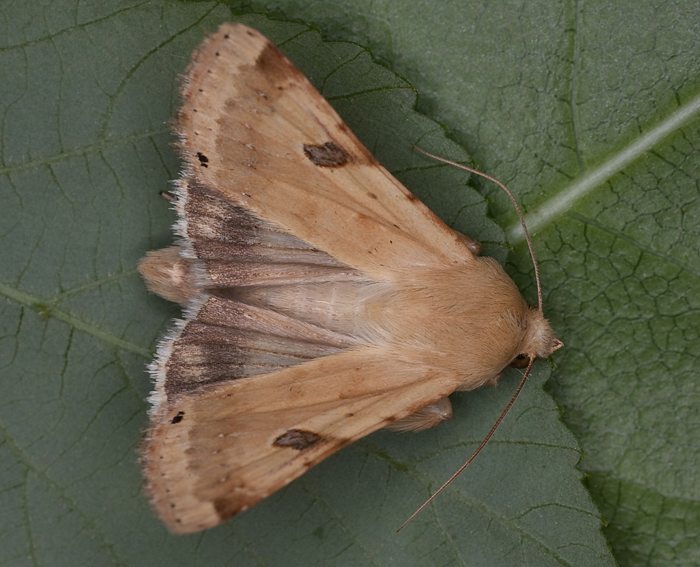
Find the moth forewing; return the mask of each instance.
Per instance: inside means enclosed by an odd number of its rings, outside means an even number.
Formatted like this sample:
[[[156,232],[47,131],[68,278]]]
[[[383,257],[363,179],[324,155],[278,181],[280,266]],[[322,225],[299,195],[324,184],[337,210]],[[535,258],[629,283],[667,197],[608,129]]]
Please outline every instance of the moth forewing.
[[[448,375],[434,376],[431,368],[392,360],[378,348],[350,350],[265,375],[226,381],[185,396],[174,396],[155,413],[144,451],[147,487],[157,511],[171,530],[184,533],[211,527],[238,512],[246,509],[293,480],[324,458],[351,442],[419,410],[426,400],[433,403],[455,389],[456,385]]]
[[[464,242],[380,165],[312,85],[280,51],[258,32],[238,24],[223,27],[207,39],[196,53],[187,75],[177,127],[183,154],[198,182],[214,188],[230,202],[243,206],[257,216],[274,222],[315,248],[323,250],[341,262],[380,279],[394,279],[396,270],[415,266],[467,261],[472,257]],[[329,146],[344,158],[317,157]],[[424,239],[423,234],[429,234],[434,240]]]
[[[263,35],[242,25],[226,24],[204,41],[194,55],[183,84],[183,102],[175,125],[186,170],[177,185],[178,246],[149,254],[139,267],[151,290],[186,306],[183,317],[160,343],[151,371],[156,382],[150,424],[142,450],[147,489],[158,515],[174,532],[191,532],[211,527],[267,497],[343,446],[385,426],[418,430],[436,425],[452,414],[447,396],[457,389],[472,389],[494,379],[511,360],[547,335],[547,322],[534,316],[510,279],[495,261],[474,255],[479,245],[447,227],[379,164],[308,81]]]

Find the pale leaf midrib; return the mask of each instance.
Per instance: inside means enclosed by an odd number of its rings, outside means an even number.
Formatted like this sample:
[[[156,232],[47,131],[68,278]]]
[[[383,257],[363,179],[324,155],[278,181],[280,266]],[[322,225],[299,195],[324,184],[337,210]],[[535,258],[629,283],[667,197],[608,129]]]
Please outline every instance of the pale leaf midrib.
[[[558,193],[528,212],[525,216],[529,231],[534,233],[554,222],[568,211],[578,202],[619,172],[671,135],[677,132],[700,115],[700,94],[698,94],[647,131],[620,148],[597,166],[584,172],[558,191]],[[521,224],[513,224],[507,230],[509,241],[516,244],[525,241]]]

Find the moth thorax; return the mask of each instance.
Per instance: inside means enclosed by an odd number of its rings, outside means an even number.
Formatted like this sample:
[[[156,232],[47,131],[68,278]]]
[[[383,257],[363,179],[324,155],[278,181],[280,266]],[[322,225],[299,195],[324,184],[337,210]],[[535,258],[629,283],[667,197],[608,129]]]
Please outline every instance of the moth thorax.
[[[563,346],[563,343],[555,336],[549,323],[539,309],[531,308],[528,313],[527,330],[521,350],[523,354],[534,354],[538,357],[545,358],[549,357],[552,353]]]

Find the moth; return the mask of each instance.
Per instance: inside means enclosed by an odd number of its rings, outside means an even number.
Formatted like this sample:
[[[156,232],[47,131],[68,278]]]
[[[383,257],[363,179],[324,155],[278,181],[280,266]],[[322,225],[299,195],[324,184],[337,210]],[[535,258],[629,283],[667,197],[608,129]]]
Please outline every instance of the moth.
[[[497,261],[478,255],[478,243],[448,227],[379,164],[308,80],[265,36],[241,24],[224,24],[195,51],[183,82],[182,101],[175,126],[185,170],[175,186],[177,244],[148,253],[138,267],[151,291],[184,307],[184,315],[161,341],[150,370],[155,381],[149,427],[141,450],[146,488],[156,512],[172,532],[185,533],[209,528],[256,504],[344,446],[379,429],[422,430],[451,418],[450,393],[493,383],[512,361],[548,356],[560,345],[540,309],[530,308]]]

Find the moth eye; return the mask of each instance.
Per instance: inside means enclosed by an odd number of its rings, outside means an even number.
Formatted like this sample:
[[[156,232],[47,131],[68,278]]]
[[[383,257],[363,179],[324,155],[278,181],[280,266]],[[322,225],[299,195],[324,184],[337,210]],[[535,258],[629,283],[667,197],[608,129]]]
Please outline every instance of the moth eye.
[[[525,353],[519,353],[511,362],[509,366],[517,368],[524,368],[528,366],[529,360],[529,356]]]

